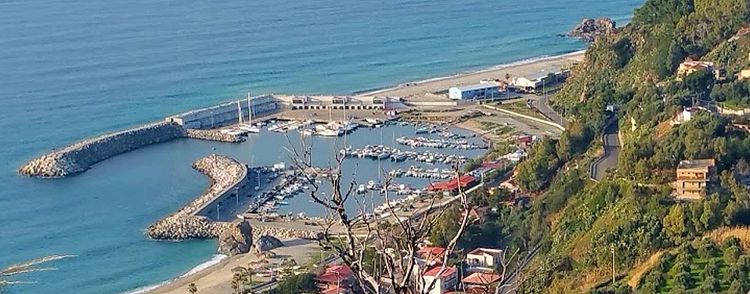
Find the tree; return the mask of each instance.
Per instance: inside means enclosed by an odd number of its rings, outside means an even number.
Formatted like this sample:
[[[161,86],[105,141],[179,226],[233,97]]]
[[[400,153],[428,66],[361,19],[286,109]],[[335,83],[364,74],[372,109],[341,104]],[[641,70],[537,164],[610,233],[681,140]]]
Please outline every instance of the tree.
[[[194,294],[197,293],[198,290],[196,284],[194,283],[190,283],[187,288],[187,290],[190,294]]]
[[[732,281],[731,282],[731,283],[727,292],[727,293],[732,294],[745,294],[745,289],[744,291],[743,283],[741,279],[736,279]]]
[[[455,206],[461,211],[469,211],[472,207],[464,187],[460,186],[447,204],[440,204],[438,200],[442,201],[440,195],[425,197],[425,207],[421,208],[410,218],[400,218],[391,199],[392,178],[386,175],[381,185],[385,188],[378,191],[378,201],[384,202],[385,210],[388,214],[369,214],[371,202],[376,201],[374,193],[363,198],[356,196],[357,180],[344,180],[344,157],[339,153],[324,167],[314,165],[312,149],[306,140],[301,140],[301,146],[288,146],[294,171],[310,188],[308,193],[313,203],[324,208],[328,217],[322,221],[319,245],[336,256],[351,269],[356,286],[366,293],[381,293],[387,289],[381,281],[385,279],[391,281],[387,286],[395,294],[425,292],[435,287],[435,281],[428,283],[419,275],[414,275],[415,271],[426,271],[427,267],[420,266],[418,262],[420,245],[433,231],[436,222],[450,207]],[[454,221],[458,224],[455,235],[449,237],[436,275],[440,275],[449,269],[449,259],[455,250],[459,241],[469,224],[469,213],[464,213]],[[364,261],[368,254],[368,248],[374,248],[385,269],[383,273],[370,272]],[[459,178],[462,174],[458,165],[453,167],[454,178]],[[320,190],[324,183],[331,193],[327,195]]]
[[[314,278],[315,278],[315,275],[311,273],[304,273],[306,274],[295,275],[291,275],[286,277],[280,281],[277,287],[268,293],[275,294],[288,294],[309,293],[313,293],[317,290]]]
[[[736,263],[740,257],[741,251],[737,246],[730,246],[724,250],[724,258],[726,262],[726,263],[731,264]]]
[[[671,207],[669,212],[663,221],[663,226],[665,230],[667,235],[673,243],[678,244],[688,235],[688,226],[689,220],[686,214],[682,205],[675,205]]]

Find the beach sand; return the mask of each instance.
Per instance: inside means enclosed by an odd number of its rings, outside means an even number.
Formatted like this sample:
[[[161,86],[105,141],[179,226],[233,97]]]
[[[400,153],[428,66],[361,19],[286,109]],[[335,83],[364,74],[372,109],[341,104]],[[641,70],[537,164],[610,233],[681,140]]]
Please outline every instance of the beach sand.
[[[147,292],[149,293],[170,294],[181,294],[188,293],[187,288],[190,283],[195,283],[198,289],[198,293],[207,293],[228,294],[232,293],[231,282],[233,274],[231,270],[238,266],[247,267],[249,263],[258,259],[254,254],[250,253],[226,258],[220,262],[196,273],[186,277],[182,277]],[[292,239],[283,241],[286,246],[272,250],[278,255],[274,258],[268,260],[276,264],[285,258],[293,258],[300,264],[304,264],[310,262],[313,254],[319,251],[317,242],[309,240],[295,239]],[[254,281],[265,281],[269,278],[261,278],[253,276]]]
[[[581,62],[584,57],[585,51],[579,51],[562,55],[543,58],[531,61],[518,62],[477,71],[403,84],[395,87],[362,93],[359,95],[371,95],[400,97],[413,100],[420,99],[432,100],[441,99],[447,99],[447,97],[431,94],[436,92],[445,91],[451,87],[462,85],[477,84],[480,80],[491,79],[497,79],[504,80],[507,73],[514,77],[519,77],[526,76],[563,67],[567,67],[577,62]]]

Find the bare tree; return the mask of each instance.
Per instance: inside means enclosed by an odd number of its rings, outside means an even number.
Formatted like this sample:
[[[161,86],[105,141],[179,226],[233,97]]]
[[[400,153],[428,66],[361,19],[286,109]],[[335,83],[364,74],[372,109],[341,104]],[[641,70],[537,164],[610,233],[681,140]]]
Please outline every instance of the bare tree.
[[[343,165],[346,155],[337,153],[333,159],[329,160],[328,167],[324,168],[314,166],[312,148],[302,139],[301,146],[288,149],[295,171],[299,176],[304,177],[311,188],[309,194],[313,201],[324,208],[327,214],[325,221],[320,224],[323,231],[319,241],[321,246],[328,250],[352,270],[357,285],[364,293],[382,293],[389,291],[400,294],[428,293],[435,285],[436,279],[428,284],[423,276],[428,267],[423,262],[418,254],[419,246],[429,235],[434,224],[447,209],[440,209],[451,205],[458,205],[464,213],[460,219],[458,229],[450,239],[440,260],[440,268],[435,276],[440,277],[448,268],[448,262],[469,222],[470,203],[466,192],[459,181],[456,195],[450,197],[444,201],[438,202],[439,197],[433,196],[429,198],[427,206],[417,211],[413,211],[410,217],[398,217],[396,209],[391,203],[389,188],[392,184],[391,176],[384,176],[382,187],[377,194],[385,203],[386,214],[374,214],[374,193],[364,197],[356,196],[357,180],[343,181]],[[374,266],[370,272],[365,265],[368,249],[374,250],[374,260],[381,266]],[[461,174],[458,163],[454,168],[455,180],[460,181]],[[323,194],[320,187],[324,183],[330,186],[330,195]],[[356,205],[357,209],[347,209],[347,204]],[[356,171],[351,174],[356,176]]]

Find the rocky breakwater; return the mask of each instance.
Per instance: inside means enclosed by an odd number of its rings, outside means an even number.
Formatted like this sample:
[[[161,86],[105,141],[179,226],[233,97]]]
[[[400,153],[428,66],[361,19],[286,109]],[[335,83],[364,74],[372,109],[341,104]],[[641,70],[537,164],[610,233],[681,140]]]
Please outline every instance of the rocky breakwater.
[[[231,134],[223,133],[219,130],[215,129],[186,129],[186,136],[189,138],[203,140],[223,142],[233,143],[237,143],[244,142],[245,138],[241,136]]]
[[[248,252],[252,243],[252,229],[247,221],[242,221],[230,223],[224,222],[214,222],[203,216],[195,215],[206,206],[241,182],[248,175],[246,166],[227,156],[213,154],[195,161],[193,168],[208,176],[212,183],[206,192],[173,214],[152,224],[147,228],[146,233],[150,238],[158,240],[174,240],[172,241],[192,239],[219,238],[220,244],[219,251],[223,254],[231,255]]]
[[[168,122],[159,122],[108,134],[85,140],[52,152],[30,161],[19,169],[19,173],[23,175],[48,178],[58,178],[82,172],[86,170],[96,163],[116,155],[123,153],[148,145],[155,144],[186,136],[184,128],[177,124]]]
[[[323,232],[317,228],[315,229],[300,229],[284,228],[265,226],[256,225],[254,228],[254,233],[257,239],[263,236],[272,236],[276,238],[283,239],[301,239],[316,240],[322,237]]]
[[[576,26],[573,30],[568,33],[568,36],[578,38],[584,40],[588,42],[592,42],[600,36],[609,35],[616,33],[616,25],[615,21],[609,18],[602,18],[594,19],[586,18],[588,19],[583,19],[581,23]]]

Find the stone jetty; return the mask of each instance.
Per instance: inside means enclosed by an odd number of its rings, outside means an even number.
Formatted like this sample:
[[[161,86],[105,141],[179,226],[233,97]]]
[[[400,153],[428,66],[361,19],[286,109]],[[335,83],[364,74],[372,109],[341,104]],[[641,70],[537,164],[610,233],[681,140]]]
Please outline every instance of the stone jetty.
[[[19,173],[24,175],[49,178],[63,177],[85,171],[92,165],[107,158],[139,148],[148,145],[164,142],[185,136],[185,130],[179,125],[166,122],[159,122],[100,136],[82,141],[32,160],[19,169]]]
[[[232,143],[239,143],[245,141],[245,137],[240,136],[231,134],[223,133],[216,129],[209,129],[205,130],[201,129],[186,129],[186,137],[194,139],[213,141]]]
[[[81,141],[66,147],[41,156],[30,161],[20,168],[18,172],[23,175],[46,178],[59,178],[86,171],[93,165],[101,161],[119,154],[125,153],[147,145],[156,144],[179,138],[190,138],[235,143],[244,141],[243,137],[228,134],[224,134],[217,130],[205,130],[187,129],[176,123],[164,121],[112,133]]]
[[[218,238],[224,229],[232,225],[227,223],[213,222],[203,216],[196,215],[199,211],[239,183],[247,176],[246,166],[227,156],[213,154],[195,161],[193,168],[208,176],[211,180],[211,185],[205,192],[173,214],[149,226],[146,234],[151,238],[161,240],[182,240],[198,238]]]

